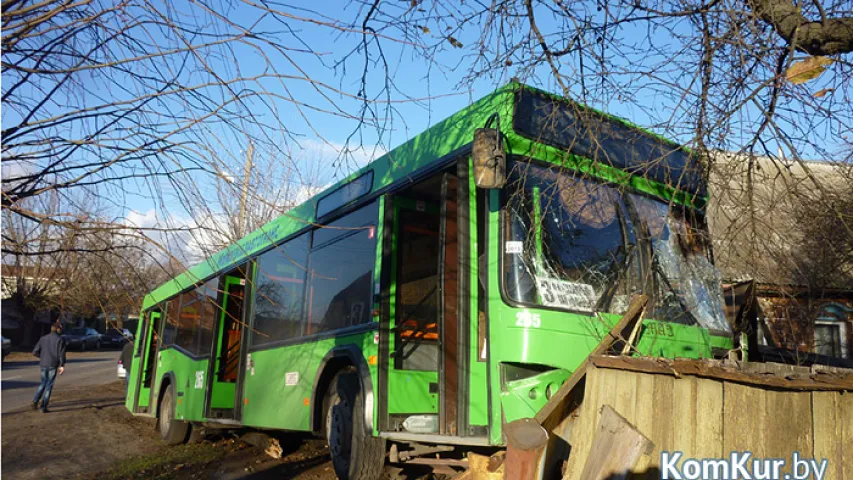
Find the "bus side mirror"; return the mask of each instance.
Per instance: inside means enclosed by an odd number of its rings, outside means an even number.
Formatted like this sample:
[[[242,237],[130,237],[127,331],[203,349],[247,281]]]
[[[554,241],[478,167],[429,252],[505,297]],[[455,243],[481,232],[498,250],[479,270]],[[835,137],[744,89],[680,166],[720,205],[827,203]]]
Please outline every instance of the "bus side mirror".
[[[487,189],[502,188],[506,182],[506,157],[500,137],[499,129],[485,128],[475,129],[472,154],[475,180],[476,187]]]

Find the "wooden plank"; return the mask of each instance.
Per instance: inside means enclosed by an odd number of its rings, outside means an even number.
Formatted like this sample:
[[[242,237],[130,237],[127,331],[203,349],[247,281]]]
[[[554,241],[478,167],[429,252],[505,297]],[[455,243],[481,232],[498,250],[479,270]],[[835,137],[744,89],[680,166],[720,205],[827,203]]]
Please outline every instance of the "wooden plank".
[[[653,441],[656,445],[650,457],[649,468],[646,472],[640,472],[632,478],[646,478],[650,480],[658,480],[659,476],[655,471],[651,471],[652,468],[656,468],[659,463],[660,455],[658,442],[655,438],[654,422],[656,417],[660,415],[659,403],[655,396],[655,380],[658,378],[664,379],[665,377],[647,374],[630,372],[624,372],[629,373],[637,377],[636,388],[637,395],[634,399],[634,416],[629,419],[641,433],[642,432]]]
[[[612,405],[616,403],[618,391],[617,377],[620,372],[611,370],[599,370],[598,373],[599,378],[598,385],[598,396],[596,404],[593,406],[594,410],[594,415],[596,425],[600,414],[599,409],[601,405],[607,404]]]
[[[576,369],[573,373],[536,415],[535,419],[548,431],[558,424],[566,410],[565,401],[571,391],[584,375],[586,362]],[[627,337],[626,333],[640,317],[648,302],[648,297],[644,295],[634,295],[628,309],[617,324],[612,328],[592,351],[591,356],[601,355],[607,352],[617,342]]]
[[[697,458],[696,439],[696,418],[698,417],[696,397],[696,384],[698,379],[694,377],[685,377],[673,381],[672,402],[673,444],[679,450],[684,453],[684,458]]]
[[[640,431],[644,432],[648,435],[652,430],[653,426],[653,420],[656,414],[653,394],[655,386],[655,380],[656,376],[647,374],[638,373],[634,373],[636,380],[636,395],[633,400],[634,404],[634,416],[629,418]]]
[[[674,383],[676,379],[666,376],[653,376],[654,385],[649,394],[645,395],[645,401],[653,406],[652,428],[648,431],[643,430],[656,445],[650,460],[649,469],[643,477],[651,480],[660,477],[656,474],[660,461],[660,452],[664,450],[671,451],[680,450],[679,446],[675,445],[673,429],[678,428],[673,418]]]
[[[842,442],[844,422],[839,417],[841,410],[841,406],[839,402],[841,394],[837,392],[812,392],[812,406],[811,417],[813,424],[813,456],[818,462],[825,457],[829,462],[824,480],[840,480],[844,479]]]
[[[721,458],[729,452],[723,450],[723,382],[707,379],[697,379],[696,392],[697,405],[696,432],[696,450],[697,458]]]
[[[747,386],[735,383],[726,383],[724,387],[723,452],[740,451],[751,451],[754,457],[762,458],[765,450],[764,445],[765,401],[764,390],[751,388]],[[780,421],[778,418],[773,421]]]
[[[841,446],[841,454],[837,457],[843,464],[843,479],[848,480],[853,479],[853,395],[838,395],[838,417],[842,425]]]
[[[441,408],[439,412],[440,420],[440,434],[456,436],[457,432],[459,376],[459,327],[460,323],[459,316],[460,251],[457,230],[457,181],[455,177],[446,176],[442,194],[446,199],[442,207],[441,239],[443,251],[442,257],[444,261],[440,289],[443,294],[441,301],[441,326],[440,330],[442,355],[439,385],[443,386],[440,395]]]
[[[786,390],[815,391],[853,391],[853,373],[828,373],[818,372],[806,374],[792,373],[786,376],[769,373],[747,373],[730,366],[724,366],[709,360],[673,360],[602,356],[590,357],[589,362],[595,364],[597,367],[675,376],[693,376],[723,380],[735,383]]]
[[[638,374],[641,378],[638,382],[638,399],[635,410],[636,427],[657,445],[650,457],[649,469],[635,477],[653,480],[659,478],[660,450],[683,451],[686,457],[695,456],[699,458],[718,458],[722,456],[723,387],[721,382],[690,377],[679,379],[667,376]]]
[[[598,413],[596,409],[601,403],[602,382],[601,375],[607,372],[590,365],[586,374],[584,399],[578,413],[579,417],[574,429],[570,432],[571,444],[571,449],[564,478],[575,480],[579,477],[583,467],[583,461],[586,457],[591,447],[589,440],[593,437]]]
[[[577,430],[579,415],[568,415],[550,432],[548,443],[545,450],[545,458],[542,467],[542,471],[538,478],[546,479],[558,478],[562,477],[562,471],[565,462],[572,450],[569,441],[571,433]]]
[[[788,376],[792,374],[803,374],[807,375],[812,373],[812,368],[805,366],[800,366],[771,362],[745,362],[740,365],[740,369],[747,373],[770,374],[775,375]]]
[[[654,447],[653,442],[640,432],[629,422],[608,405],[603,405],[601,411],[599,425],[593,438],[591,451],[586,460],[580,480],[622,480],[627,479],[638,464],[648,459]]]
[[[642,326],[642,324],[645,314],[644,310],[640,315],[638,319],[634,324],[633,328],[630,329],[630,334],[621,351],[620,355],[628,355],[633,347],[636,350],[634,343],[639,332]]]
[[[794,451],[800,452],[801,456],[807,455],[813,451],[813,433],[811,413],[811,394],[807,392],[798,392],[771,390],[763,390],[763,394],[765,398],[764,449],[762,457],[767,458],[775,458],[790,459]],[[791,473],[791,465],[788,461],[780,475],[783,479],[786,473]],[[753,387],[752,392],[762,391]]]
[[[635,372],[617,371],[612,371],[615,382],[615,399],[611,404],[616,411],[630,422],[636,425],[635,406],[636,402],[636,398],[640,397],[641,395],[637,388],[639,375]]]

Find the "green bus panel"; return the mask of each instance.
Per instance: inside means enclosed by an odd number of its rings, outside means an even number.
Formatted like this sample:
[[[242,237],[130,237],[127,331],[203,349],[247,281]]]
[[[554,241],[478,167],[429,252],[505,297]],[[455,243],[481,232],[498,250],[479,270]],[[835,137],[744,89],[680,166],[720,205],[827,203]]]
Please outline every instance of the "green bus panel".
[[[438,384],[438,373],[434,371],[398,370],[390,369],[388,384],[388,414],[438,414],[439,398],[437,393],[430,393],[429,388],[430,383]]]
[[[222,382],[217,385],[217,388],[211,390],[211,409],[230,409],[234,408],[235,404],[236,383],[230,382]]]
[[[206,381],[209,360],[205,358],[200,360],[195,360],[179,350],[171,347],[160,351],[157,367],[157,376],[158,380],[154,392],[161,392],[160,387],[165,378],[171,375],[175,382],[174,388],[176,397],[175,416],[177,420],[194,421],[204,421],[204,404]]]
[[[367,332],[295,345],[251,352],[245,374],[242,413],[242,423],[247,426],[302,431],[311,431],[310,418],[312,392],[319,368],[324,358],[334,347],[353,344],[363,353],[365,363],[369,368],[374,391],[376,394],[376,360],[378,353],[378,345],[374,343],[375,329]]]
[[[134,400],[141,383],[138,378],[142,363],[142,356],[133,355],[132,359],[130,372],[129,370],[127,380],[129,383],[125,400],[125,406],[129,411],[133,412],[135,408]],[[140,331],[142,327],[138,327],[138,330],[135,334],[135,338],[141,338]],[[144,322],[139,322],[139,325],[143,325]],[[142,398],[138,400],[141,402]]]
[[[469,174],[469,210],[470,256],[469,260],[470,270],[470,278],[469,283],[471,290],[470,307],[469,354],[469,402],[468,423],[473,426],[488,426],[488,386],[487,363],[479,360],[480,356],[479,347],[479,324],[480,320],[478,294],[479,277],[478,264],[478,247],[479,241],[477,223],[477,192],[473,172],[473,160],[469,156],[469,170],[473,173]]]

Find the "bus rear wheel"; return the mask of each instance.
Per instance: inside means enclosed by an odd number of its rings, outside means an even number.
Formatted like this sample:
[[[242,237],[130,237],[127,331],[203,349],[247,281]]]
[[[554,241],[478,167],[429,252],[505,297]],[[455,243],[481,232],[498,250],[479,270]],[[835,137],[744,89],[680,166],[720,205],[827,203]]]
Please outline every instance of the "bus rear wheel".
[[[158,410],[159,415],[158,422],[158,429],[164,442],[170,445],[175,445],[183,443],[186,439],[188,435],[188,423],[181,421],[175,419],[175,398],[173,385],[169,384],[162,396]]]
[[[380,478],[384,467],[385,443],[383,439],[373,437],[366,427],[364,420],[364,397],[356,373],[349,371],[338,372],[331,382],[324,400],[324,417],[325,434],[329,447],[331,458],[336,475],[343,480],[363,480]]]

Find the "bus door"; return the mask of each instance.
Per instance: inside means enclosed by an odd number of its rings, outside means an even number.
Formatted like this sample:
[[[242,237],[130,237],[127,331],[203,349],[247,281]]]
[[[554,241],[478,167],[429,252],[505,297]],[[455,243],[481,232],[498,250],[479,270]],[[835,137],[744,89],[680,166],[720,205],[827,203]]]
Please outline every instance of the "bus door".
[[[152,383],[156,372],[156,359],[159,346],[158,337],[161,315],[161,311],[151,311],[145,317],[143,328],[143,336],[140,340],[142,343],[142,349],[140,359],[140,374],[136,376],[138,381],[136,411],[140,413],[147,412],[150,404]]]
[[[463,398],[467,383],[464,355],[459,355],[461,342],[467,341],[459,309],[460,263],[457,197],[458,178],[450,173],[439,174],[389,198],[386,221],[391,224],[389,239],[383,240],[384,262],[390,263],[389,274],[384,275],[383,295],[386,299],[384,328],[380,331],[380,355],[383,367],[380,371],[379,427],[384,431],[419,434],[460,435],[459,422],[468,420],[459,416],[467,411],[467,400]]]
[[[222,292],[220,313],[214,338],[213,361],[209,363],[212,370],[208,376],[208,392],[205,417],[215,419],[236,419],[237,393],[237,384],[239,379],[242,340],[245,333],[243,318],[244,297],[246,284],[246,276],[237,270],[223,277],[220,282]]]

